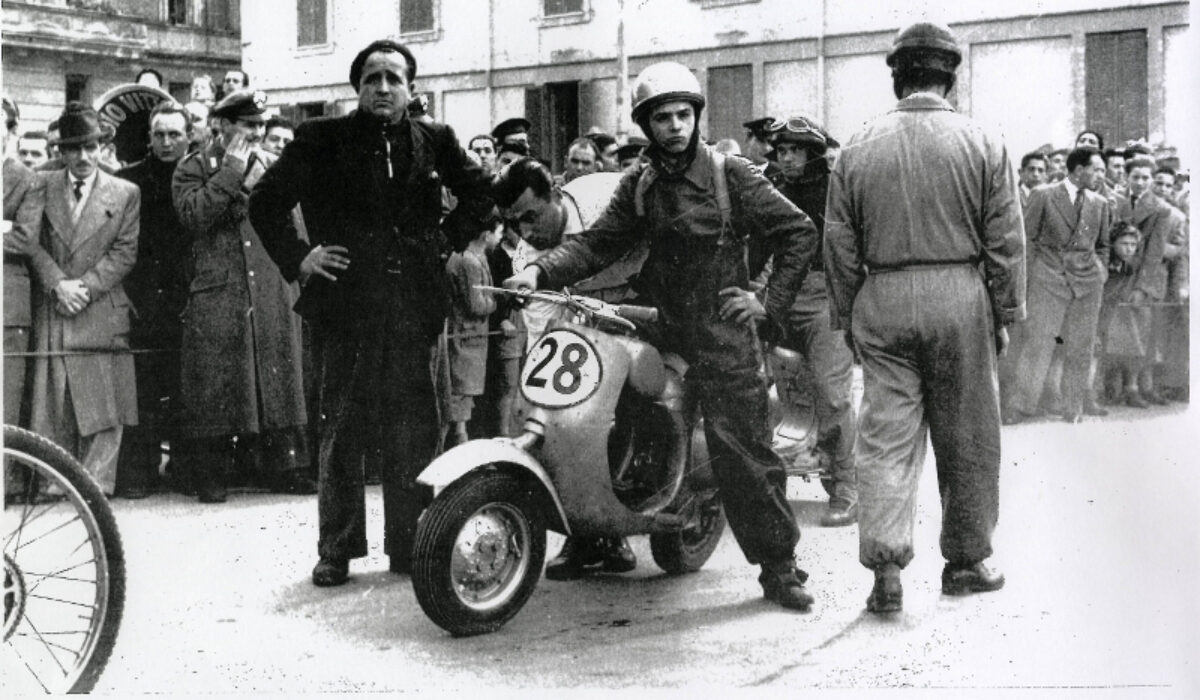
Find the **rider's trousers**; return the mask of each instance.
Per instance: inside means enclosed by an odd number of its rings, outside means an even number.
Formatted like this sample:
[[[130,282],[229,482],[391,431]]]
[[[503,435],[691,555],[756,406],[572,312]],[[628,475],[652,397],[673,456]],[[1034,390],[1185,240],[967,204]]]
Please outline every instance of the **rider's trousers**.
[[[741,368],[707,372],[704,366],[692,366],[686,376],[687,392],[698,400],[704,420],[706,442],[729,524],[747,560],[753,565],[792,560],[800,534],[786,497],[786,475],[781,459],[772,449],[767,417],[767,392],[765,379],[755,363]]]
[[[432,459],[437,439],[437,415],[430,366],[430,349],[418,305],[400,295],[377,311],[372,320],[349,330],[330,330],[313,323],[315,383],[318,388],[317,439],[319,532],[318,555],[334,559],[350,559],[367,555],[365,524],[364,458],[377,459],[381,467],[384,519],[384,553],[407,562],[411,554],[420,505],[413,488],[415,477]]]
[[[788,314],[787,345],[802,354],[809,366],[813,380],[814,404],[818,422],[817,447],[830,457],[830,476],[833,482],[831,505],[847,507],[857,502],[854,448],[857,420],[851,395],[853,355],[845,343],[842,333],[831,328],[830,305],[823,272],[812,271],[806,277]]]
[[[934,450],[942,508],[941,552],[948,562],[973,565],[992,554],[991,537],[998,518],[998,481],[1000,457],[1000,422],[993,326],[989,300],[980,273],[968,265],[949,268],[889,272],[869,276],[855,298],[852,317],[853,335],[863,363],[864,390],[856,448],[859,497],[860,562],[869,569],[888,562],[906,566],[913,557],[912,536],[919,476],[925,457],[927,432]]]

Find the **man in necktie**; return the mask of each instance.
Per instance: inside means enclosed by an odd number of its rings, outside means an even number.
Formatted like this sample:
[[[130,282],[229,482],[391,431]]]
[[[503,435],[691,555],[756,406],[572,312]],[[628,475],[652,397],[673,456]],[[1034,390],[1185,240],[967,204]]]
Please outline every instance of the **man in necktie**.
[[[138,248],[140,192],[137,186],[104,173],[98,166],[102,144],[112,137],[99,123],[96,112],[82,103],[70,102],[60,118],[57,142],[66,168],[37,174],[46,191],[40,241],[30,254],[30,263],[39,284],[34,294],[34,349],[50,355],[35,359],[31,400],[31,427],[74,453],[110,496],[114,492],[117,458],[124,426],[137,424],[136,387],[132,357],[129,353],[130,304],[121,283],[134,265]]]
[[[1089,146],[1074,149],[1067,157],[1068,177],[1052,186],[1039,188],[1031,192],[1024,215],[1029,251],[1027,321],[1018,325],[1011,358],[1011,384],[1005,392],[1003,418],[1006,425],[1020,422],[1035,414],[1055,346],[1061,341],[1064,353],[1062,417],[1068,422],[1077,422],[1091,403],[1088,399],[1088,373],[1097,327],[1103,285],[1107,275],[1109,233],[1113,214],[1108,201],[1094,191],[1098,178],[1104,177],[1105,167],[1100,151]]]

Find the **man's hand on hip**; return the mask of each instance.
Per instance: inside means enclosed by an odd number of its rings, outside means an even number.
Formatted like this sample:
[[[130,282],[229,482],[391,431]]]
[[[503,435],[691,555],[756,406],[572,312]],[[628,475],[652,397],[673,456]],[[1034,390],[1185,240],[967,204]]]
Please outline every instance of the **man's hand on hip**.
[[[325,246],[319,245],[312,249],[300,263],[299,272],[299,281],[302,286],[306,285],[314,273],[332,281],[338,281],[334,273],[347,269],[350,262],[347,247],[336,245]]]
[[[722,301],[719,313],[721,319],[747,325],[753,328],[757,328],[759,322],[767,317],[765,308],[753,292],[737,287],[726,287],[719,292]]]

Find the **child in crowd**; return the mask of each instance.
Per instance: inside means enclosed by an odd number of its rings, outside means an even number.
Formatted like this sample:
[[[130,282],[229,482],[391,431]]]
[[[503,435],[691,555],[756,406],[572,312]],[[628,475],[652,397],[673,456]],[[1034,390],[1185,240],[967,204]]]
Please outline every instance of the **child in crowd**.
[[[488,360],[489,364],[487,393],[491,401],[489,406],[490,420],[485,431],[487,435],[514,436],[513,406],[518,386],[520,365],[525,349],[524,323],[521,309],[512,297],[497,297],[497,308],[492,317],[489,355]],[[488,255],[493,280],[501,281],[514,275],[514,259],[521,236],[510,227],[505,225],[500,243]]]
[[[1099,329],[1103,358],[1102,364],[1106,398],[1112,403],[1125,403],[1132,407],[1145,408],[1149,405],[1141,396],[1138,385],[1138,374],[1144,361],[1145,351],[1145,333],[1149,331],[1145,310],[1126,305],[1132,297],[1137,270],[1134,263],[1141,240],[1140,231],[1130,222],[1120,222],[1115,226],[1111,237],[1112,254],[1108,268],[1108,277],[1104,287]]]
[[[499,243],[502,228],[498,218],[465,245],[465,249],[451,255],[446,268],[451,286],[452,311],[447,324],[447,355],[449,380],[448,395],[439,438],[440,448],[453,424],[455,445],[468,441],[467,422],[471,417],[475,396],[483,395],[488,348],[489,318],[497,306],[493,294],[477,289],[479,285],[492,286],[492,278],[487,258],[488,252]]]

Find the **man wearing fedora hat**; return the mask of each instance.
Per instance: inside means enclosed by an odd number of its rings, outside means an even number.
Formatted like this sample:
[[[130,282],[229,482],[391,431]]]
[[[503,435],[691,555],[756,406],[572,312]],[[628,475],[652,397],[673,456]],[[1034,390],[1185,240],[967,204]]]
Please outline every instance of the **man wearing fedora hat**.
[[[35,296],[34,321],[34,348],[47,355],[34,360],[31,408],[31,428],[71,450],[98,481],[105,494],[114,494],[117,460],[124,426],[137,424],[136,387],[133,360],[129,353],[130,305],[121,282],[134,266],[138,247],[140,192],[137,186],[103,172],[98,166],[102,145],[112,134],[102,129],[95,110],[79,102],[69,102],[60,118],[57,139],[65,170],[39,173],[46,195],[40,244],[31,253],[30,260],[41,289]]]
[[[300,322],[292,310],[295,294],[269,256],[247,216],[248,192],[274,161],[274,156],[259,149],[264,135],[265,93],[243,90],[230,94],[213,107],[214,137],[208,148],[182,159],[173,175],[173,200],[181,223],[191,235],[192,273],[183,321],[180,433],[188,441],[186,454],[192,462],[200,502],[223,502],[226,497],[225,473],[232,463],[231,438],[236,437],[243,478],[257,478],[261,459],[276,492],[313,494],[317,486],[302,475],[296,456],[302,428],[307,421],[303,392]]]

